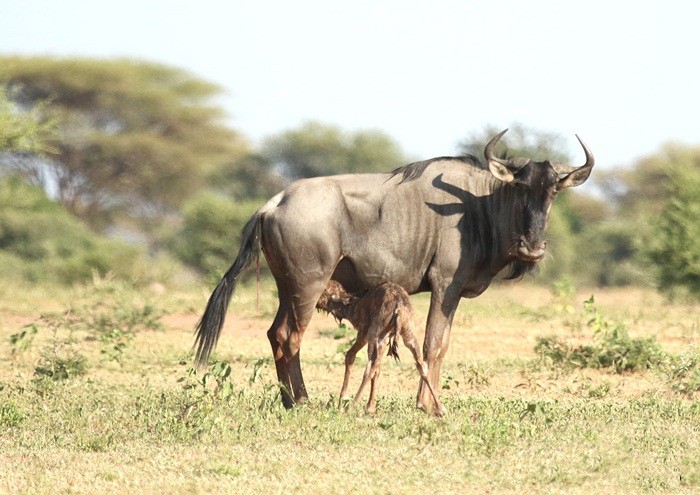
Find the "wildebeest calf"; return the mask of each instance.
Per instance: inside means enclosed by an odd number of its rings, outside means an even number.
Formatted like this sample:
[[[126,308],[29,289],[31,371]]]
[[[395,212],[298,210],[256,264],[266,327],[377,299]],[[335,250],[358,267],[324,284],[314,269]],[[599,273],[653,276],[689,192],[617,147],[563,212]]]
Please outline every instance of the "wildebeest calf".
[[[340,396],[340,406],[347,397],[347,391],[351,369],[358,351],[368,343],[368,363],[360,386],[354,398],[358,400],[368,381],[371,381],[370,396],[366,408],[368,412],[373,413],[376,407],[375,399],[381,360],[387,346],[389,355],[398,358],[396,337],[401,336],[405,345],[412,353],[418,370],[423,380],[428,387],[440,410],[441,405],[428,379],[428,369],[421,356],[418,342],[413,332],[414,324],[414,315],[409,296],[401,286],[391,283],[384,283],[370,289],[361,295],[350,294],[338,282],[331,280],[317,302],[316,307],[331,314],[339,321],[346,319],[354,326],[358,333],[356,341],[347,352],[345,356],[345,374]]]

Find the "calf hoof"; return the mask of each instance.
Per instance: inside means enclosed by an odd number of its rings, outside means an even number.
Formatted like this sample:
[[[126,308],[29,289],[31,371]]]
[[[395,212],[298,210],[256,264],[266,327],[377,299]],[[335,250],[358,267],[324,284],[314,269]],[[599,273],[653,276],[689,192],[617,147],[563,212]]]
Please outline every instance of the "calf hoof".
[[[435,408],[433,412],[436,417],[441,418],[446,416],[448,412],[446,408],[441,404],[437,404],[439,405]]]
[[[421,402],[417,402],[416,407],[420,410],[427,414],[431,413],[436,417],[441,418],[447,415],[448,411],[442,404],[438,404],[436,408],[433,404],[427,406]]]

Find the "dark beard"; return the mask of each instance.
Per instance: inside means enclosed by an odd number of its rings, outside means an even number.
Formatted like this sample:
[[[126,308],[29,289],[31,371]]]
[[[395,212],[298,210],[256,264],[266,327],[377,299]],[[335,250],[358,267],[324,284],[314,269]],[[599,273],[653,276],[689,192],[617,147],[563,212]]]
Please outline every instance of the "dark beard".
[[[521,278],[526,274],[532,271],[536,268],[537,264],[517,259],[510,263],[509,268],[509,272],[505,279],[506,280],[511,280]]]

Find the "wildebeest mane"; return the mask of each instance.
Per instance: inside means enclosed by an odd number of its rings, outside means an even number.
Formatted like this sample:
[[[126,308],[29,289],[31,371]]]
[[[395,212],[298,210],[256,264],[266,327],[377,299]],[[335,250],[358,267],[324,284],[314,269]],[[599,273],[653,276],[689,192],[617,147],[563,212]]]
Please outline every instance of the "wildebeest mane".
[[[478,158],[473,155],[470,154],[462,156],[456,157],[447,156],[439,157],[417,162],[411,163],[393,170],[390,179],[398,175],[403,175],[399,184],[411,181],[421,177],[429,165],[435,162],[449,160],[458,161],[482,168],[483,166]]]

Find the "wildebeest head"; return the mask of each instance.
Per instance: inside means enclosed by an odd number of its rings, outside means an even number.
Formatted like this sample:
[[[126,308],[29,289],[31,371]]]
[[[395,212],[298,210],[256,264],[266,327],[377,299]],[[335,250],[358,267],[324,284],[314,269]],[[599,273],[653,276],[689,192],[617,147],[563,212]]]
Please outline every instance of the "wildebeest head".
[[[516,194],[521,205],[522,218],[515,221],[522,227],[520,232],[514,233],[513,244],[509,253],[519,261],[529,264],[537,263],[544,257],[546,245],[545,233],[552,203],[557,193],[561,190],[579,185],[587,180],[594,165],[594,157],[588,148],[578,136],[576,136],[584,150],[587,162],[582,166],[576,167],[548,161],[538,162],[522,157],[507,159],[499,158],[494,155],[495,146],[508,129],[506,129],[494,137],[487,145],[484,152],[491,173],[499,180],[516,189]]]

